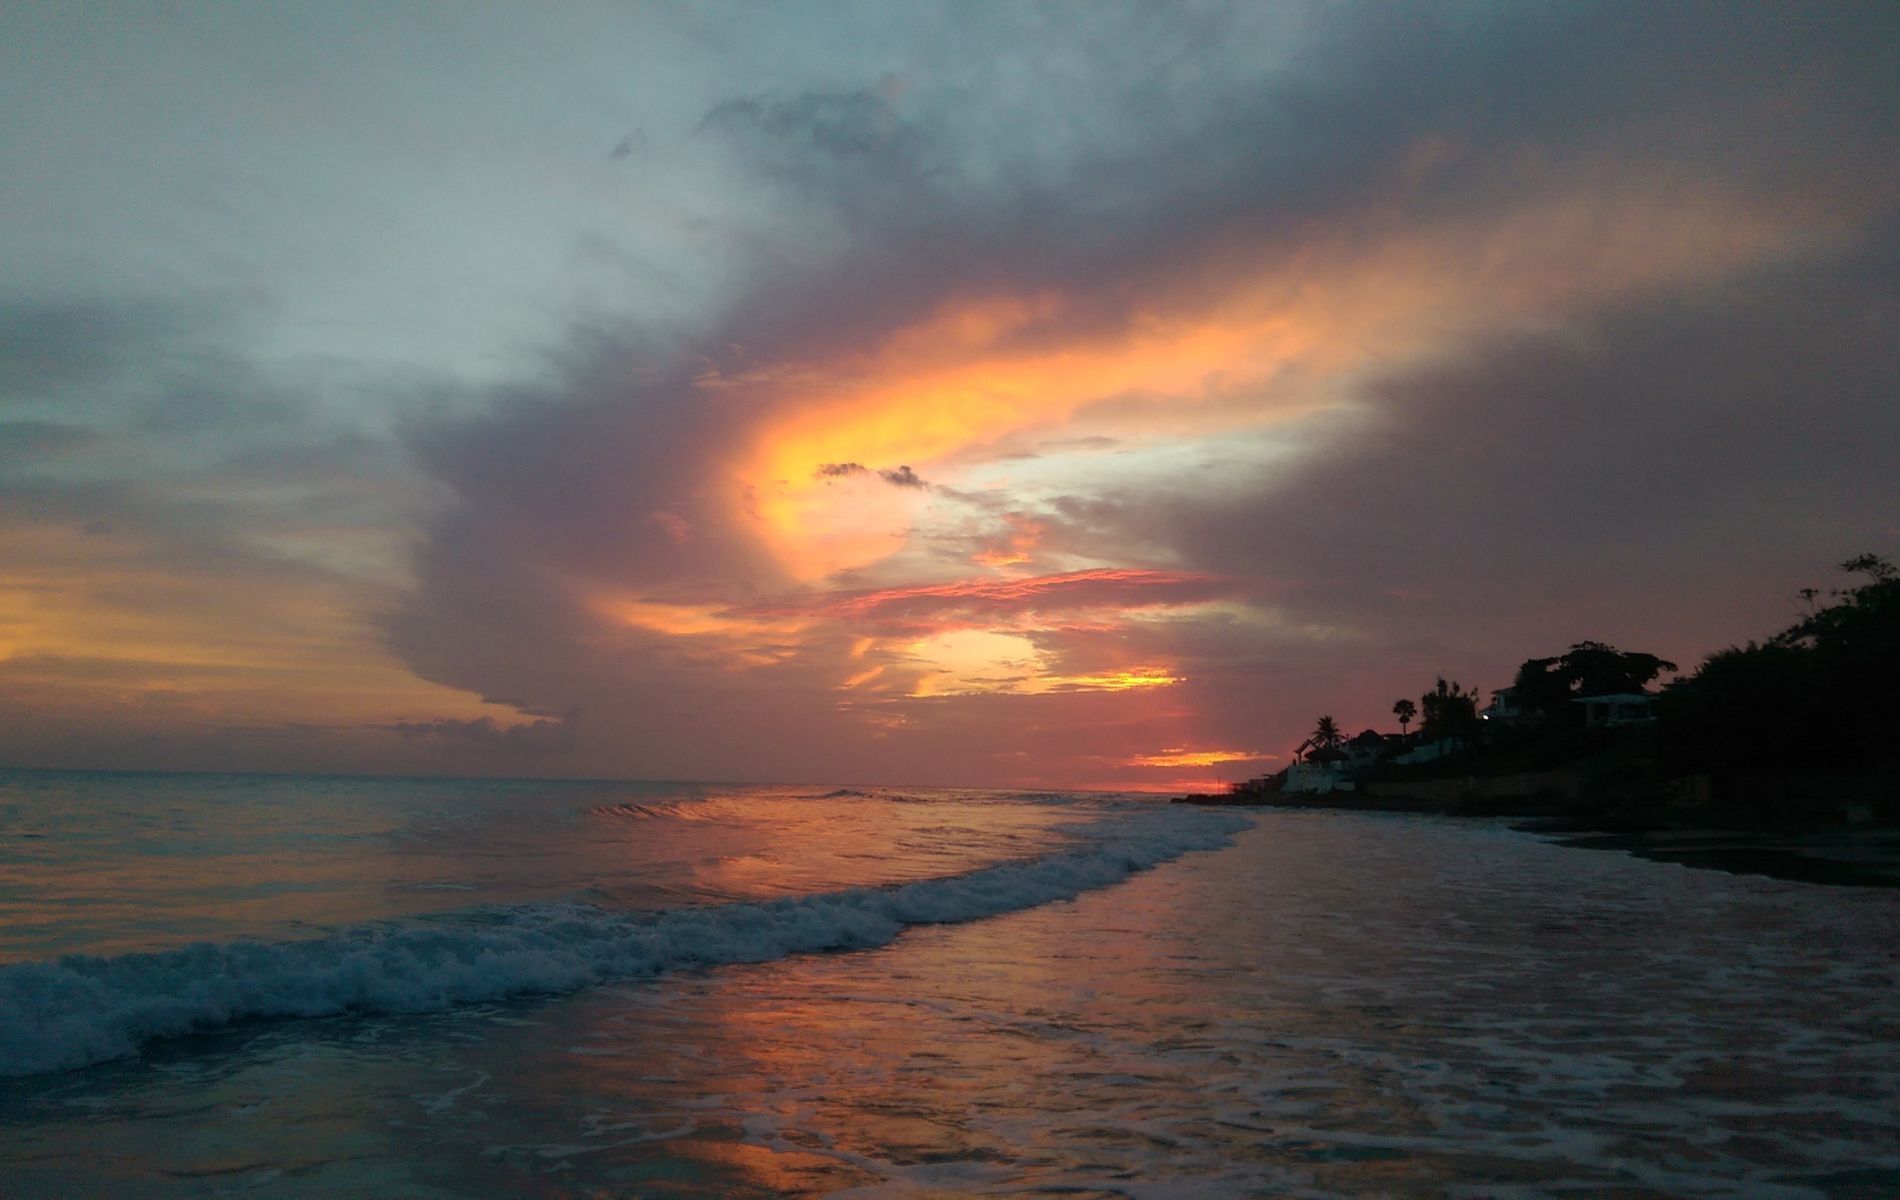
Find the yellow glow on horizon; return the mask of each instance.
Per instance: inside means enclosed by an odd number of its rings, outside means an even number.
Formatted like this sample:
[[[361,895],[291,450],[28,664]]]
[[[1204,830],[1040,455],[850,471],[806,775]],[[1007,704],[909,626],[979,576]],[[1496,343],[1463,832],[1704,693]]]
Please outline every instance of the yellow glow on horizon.
[[[1271,759],[1278,756],[1243,750],[1207,750],[1193,751],[1180,748],[1170,748],[1154,754],[1138,755],[1126,760],[1125,765],[1156,768],[1204,767],[1227,763]]]
[[[915,641],[907,648],[910,661],[923,672],[909,693],[912,698],[979,693],[1038,695],[1068,691],[1118,692],[1167,687],[1184,681],[1166,667],[1151,665],[1080,674],[1062,674],[1051,672],[1045,656],[1026,635],[988,630],[954,630]]]
[[[288,571],[187,572],[166,567],[140,539],[42,526],[0,529],[0,601],[0,668],[11,691],[47,714],[117,712],[155,721],[236,719],[248,723],[374,724],[394,721],[489,718],[503,726],[527,721],[510,706],[485,702],[470,692],[422,680],[370,635],[362,587],[351,579]]]
[[[1145,666],[1121,670],[1080,675],[1046,677],[1042,682],[1045,686],[1041,690],[1081,690],[1126,691],[1139,689],[1168,687],[1185,681],[1184,677],[1174,675],[1166,668],[1155,666]]]

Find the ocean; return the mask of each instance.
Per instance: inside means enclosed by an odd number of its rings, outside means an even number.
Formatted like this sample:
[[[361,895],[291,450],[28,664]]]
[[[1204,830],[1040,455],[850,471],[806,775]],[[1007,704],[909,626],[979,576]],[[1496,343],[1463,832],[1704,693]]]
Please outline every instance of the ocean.
[[[1712,872],[1557,845],[1499,824],[1389,815],[1189,808],[1140,797],[875,788],[0,772],[0,1197],[678,1197],[1038,1195],[1077,1197],[1895,1196],[1900,1187],[1900,890],[1823,886]]]

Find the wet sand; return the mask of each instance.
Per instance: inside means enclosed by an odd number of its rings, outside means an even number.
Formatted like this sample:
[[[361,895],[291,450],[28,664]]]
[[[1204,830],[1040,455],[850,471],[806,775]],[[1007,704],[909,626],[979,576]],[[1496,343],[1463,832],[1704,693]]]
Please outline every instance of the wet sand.
[[[1841,886],[1900,887],[1900,830],[1885,828],[1789,833],[1708,829],[1665,829],[1636,832],[1587,832],[1561,838],[1559,844],[1578,848],[1623,851],[1642,858],[1743,875],[1756,875],[1799,882]],[[1520,827],[1532,832],[1552,832],[1533,823]]]

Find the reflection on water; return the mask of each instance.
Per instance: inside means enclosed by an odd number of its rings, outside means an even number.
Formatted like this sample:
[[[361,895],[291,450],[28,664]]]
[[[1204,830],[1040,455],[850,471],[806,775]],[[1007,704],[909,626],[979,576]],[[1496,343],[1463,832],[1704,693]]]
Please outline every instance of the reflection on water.
[[[107,1168],[118,1195],[371,1195],[503,1197],[1053,1194],[1068,1196],[1888,1196],[1900,1191],[1900,949],[1892,941],[1900,895],[1729,877],[1554,847],[1486,827],[1316,814],[1269,814],[1231,850],[1193,856],[1079,899],[967,925],[917,928],[886,949],[796,958],[439,1016],[269,1025],[163,1046],[150,1060],[27,1085],[0,1113],[21,1196],[50,1196]]]

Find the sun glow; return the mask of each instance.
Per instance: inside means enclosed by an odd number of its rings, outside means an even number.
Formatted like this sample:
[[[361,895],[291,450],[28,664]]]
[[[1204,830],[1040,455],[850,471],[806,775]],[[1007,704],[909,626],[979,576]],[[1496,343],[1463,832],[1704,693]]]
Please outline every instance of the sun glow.
[[[1055,670],[1030,638],[1014,633],[969,629],[949,631],[913,642],[904,649],[905,662],[920,672],[909,694],[914,698],[981,693],[1032,695],[1079,691],[1116,692],[1172,686],[1184,681],[1164,665],[1142,665],[1114,670],[1074,674]]]
[[[1168,687],[1184,682],[1186,678],[1173,674],[1169,668],[1157,666],[1143,666],[1126,669],[1078,675],[1058,675],[1048,677],[1041,681],[1045,685],[1041,690],[1081,690],[1126,691],[1141,689]]]

